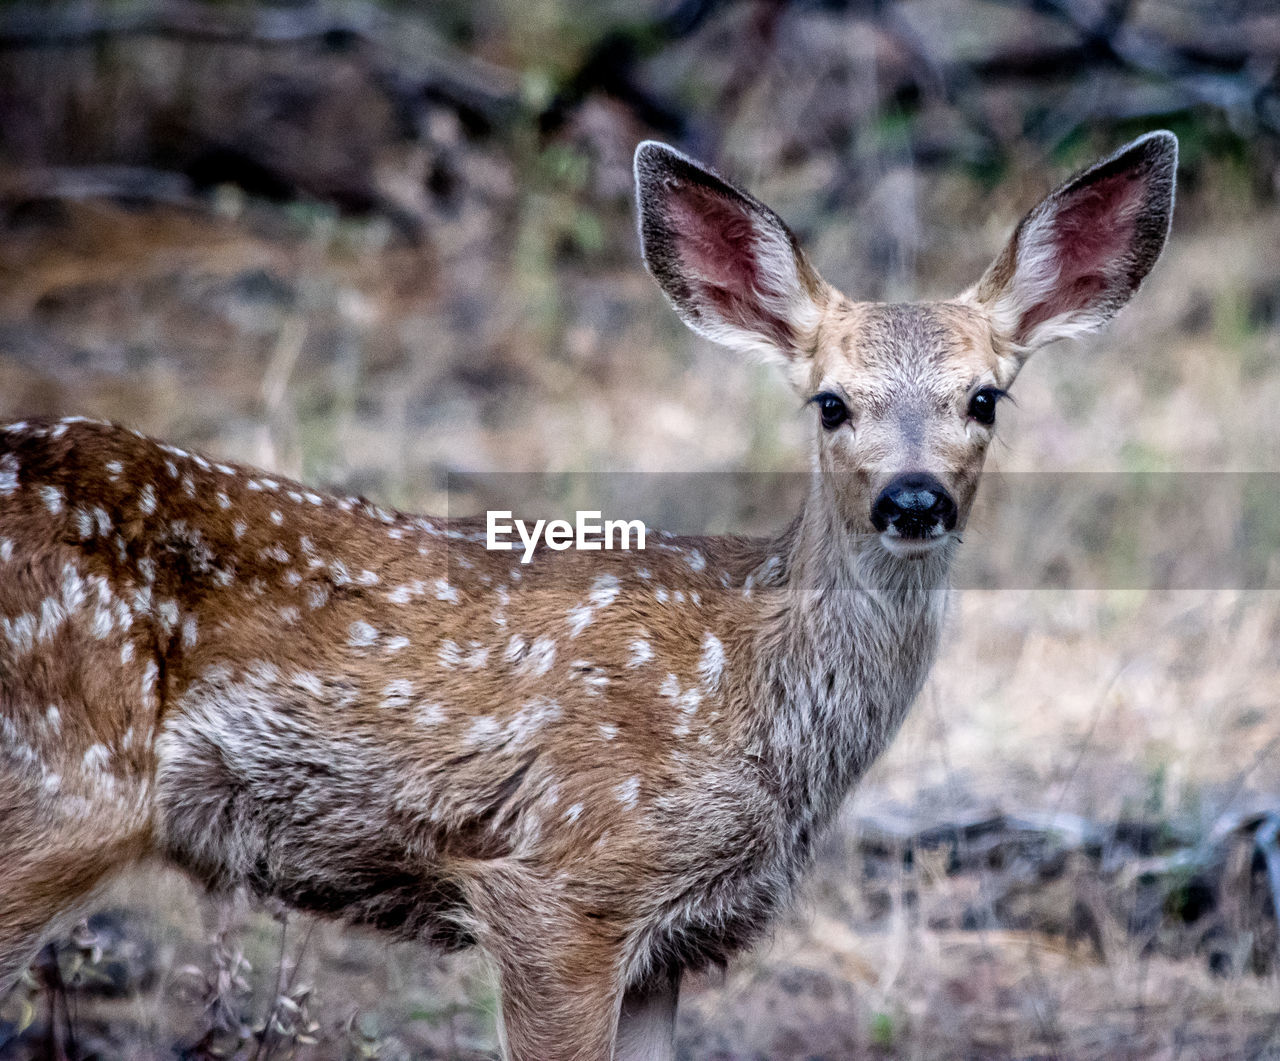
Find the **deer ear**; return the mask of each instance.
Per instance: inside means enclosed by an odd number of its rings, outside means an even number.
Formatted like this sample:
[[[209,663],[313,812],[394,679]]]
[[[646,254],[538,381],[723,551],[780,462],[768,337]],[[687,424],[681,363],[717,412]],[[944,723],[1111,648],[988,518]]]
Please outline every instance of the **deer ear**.
[[[665,144],[647,140],[638,147],[635,157],[640,236],[646,265],[684,322],[701,335],[739,350],[792,360],[809,355],[828,288],[803,256],[793,234],[773,211],[706,168]]]
[[[1100,329],[1129,301],[1158,258],[1166,241],[1172,215],[1178,144],[1172,132],[1158,131],[1139,138],[1071,179],[1051,194],[1021,221],[1008,244],[977,285],[963,296],[983,306],[993,319],[998,334],[1021,357],[1056,339],[1078,336]]]

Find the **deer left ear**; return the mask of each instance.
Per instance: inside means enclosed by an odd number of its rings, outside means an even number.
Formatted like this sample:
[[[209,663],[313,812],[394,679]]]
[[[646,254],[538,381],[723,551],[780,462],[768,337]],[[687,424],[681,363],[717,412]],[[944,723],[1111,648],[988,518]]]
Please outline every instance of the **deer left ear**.
[[[1173,133],[1158,130],[1142,137],[1084,171],[1053,192],[1021,221],[1009,243],[976,286],[961,297],[979,304],[990,314],[998,335],[1021,357],[1056,339],[1082,335],[1100,329],[1127,303],[1162,253],[1172,218],[1178,145]]]

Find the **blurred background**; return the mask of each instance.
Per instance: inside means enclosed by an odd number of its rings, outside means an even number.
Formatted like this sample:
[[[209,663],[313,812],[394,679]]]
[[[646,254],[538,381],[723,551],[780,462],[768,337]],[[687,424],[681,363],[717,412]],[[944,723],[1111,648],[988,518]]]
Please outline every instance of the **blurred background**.
[[[1104,338],[1046,350],[1021,375],[990,460],[995,470],[1067,473],[1280,473],[1280,14],[1272,0],[506,0],[360,3],[166,2],[0,3],[0,417],[78,413],[120,420],[171,441],[410,509],[465,512],[485,472],[799,472],[811,421],[778,378],[688,335],[640,267],[629,161],[640,138],[665,138],[733,176],[788,219],[827,278],[855,298],[906,299],[952,295],[976,279],[1023,213],[1070,171],[1155,126],[1179,133],[1182,159],[1172,241],[1149,283]],[[685,988],[679,1028],[682,1059],[1280,1058],[1280,575],[1274,563],[1254,582],[1162,590],[1135,579],[1051,588],[966,588],[957,595],[941,661],[901,736],[849,803],[798,903],[765,946]],[[249,905],[214,908],[179,876],[157,869],[118,882],[0,1008],[0,1058],[483,1058],[495,1055],[492,984],[476,955],[447,958]],[[1033,505],[974,530],[987,550],[1016,560],[1043,538],[1046,511]],[[791,512],[767,507],[724,520],[736,530],[778,531]],[[1254,476],[1253,513],[1280,528],[1280,492]],[[1124,533],[1106,536],[1110,572],[1126,564]]]

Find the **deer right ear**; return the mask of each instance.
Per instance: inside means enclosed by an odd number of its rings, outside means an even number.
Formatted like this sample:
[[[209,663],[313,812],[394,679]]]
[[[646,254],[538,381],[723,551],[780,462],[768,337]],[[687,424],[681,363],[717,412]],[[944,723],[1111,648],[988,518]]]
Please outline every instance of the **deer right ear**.
[[[828,288],[806,260],[793,234],[773,211],[706,168],[665,144],[647,140],[638,147],[635,157],[640,236],[646,265],[682,319],[696,332],[715,341],[751,353],[792,361],[810,355]]]

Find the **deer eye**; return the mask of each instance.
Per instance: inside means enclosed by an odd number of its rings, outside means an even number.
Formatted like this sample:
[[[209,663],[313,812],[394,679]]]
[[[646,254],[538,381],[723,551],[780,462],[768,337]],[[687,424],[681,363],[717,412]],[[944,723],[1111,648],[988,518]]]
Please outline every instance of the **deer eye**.
[[[968,404],[968,416],[980,423],[989,426],[995,423],[997,402],[1006,393],[998,388],[990,387],[983,387],[973,394]]]
[[[818,405],[822,427],[829,431],[834,430],[850,419],[849,411],[843,400],[829,392],[824,392],[815,396],[811,401]]]

